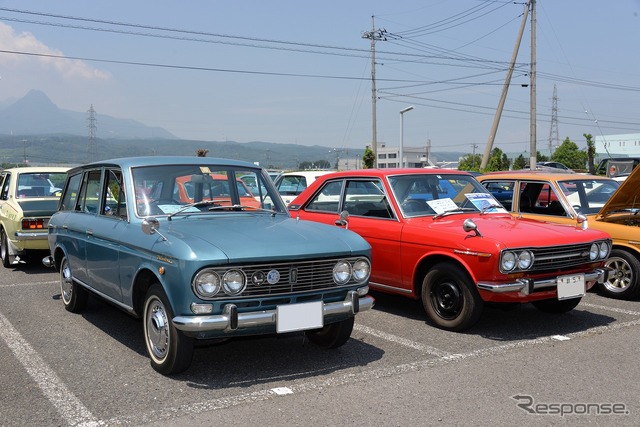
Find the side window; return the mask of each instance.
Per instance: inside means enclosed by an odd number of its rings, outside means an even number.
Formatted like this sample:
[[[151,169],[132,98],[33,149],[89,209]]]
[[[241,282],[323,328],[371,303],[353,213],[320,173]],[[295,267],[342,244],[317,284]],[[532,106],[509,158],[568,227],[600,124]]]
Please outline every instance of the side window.
[[[343,181],[339,180],[340,181],[333,181],[327,182],[305,208],[308,211],[317,211],[333,213],[338,213],[340,206],[340,196],[342,191]]]
[[[505,180],[503,181],[484,181],[483,184],[487,189],[503,206],[503,207],[509,211],[511,211],[513,207],[513,198],[514,192],[515,182],[510,180]]]
[[[384,218],[392,218],[394,217],[381,183],[376,180],[351,180],[347,182],[345,193],[345,199],[344,208],[348,211],[350,215],[371,217]]]
[[[1,188],[1,193],[0,198],[3,200],[7,200],[8,198],[10,182],[11,182],[11,175],[12,174],[8,173],[2,177],[3,182]]]
[[[98,213],[100,188],[101,170],[95,170],[93,171],[89,171],[83,184],[80,192],[80,196],[78,202],[78,210],[89,213]]]
[[[74,210],[76,205],[82,176],[82,173],[78,173],[74,175],[69,177],[68,181],[68,185],[66,186],[64,195],[60,206],[60,210]]]
[[[103,198],[104,202],[101,214],[105,215],[114,216],[127,219],[126,208],[126,201],[124,192],[124,188],[122,184],[122,172],[118,169],[114,169],[106,171],[106,181],[105,185],[106,191],[103,192]]]

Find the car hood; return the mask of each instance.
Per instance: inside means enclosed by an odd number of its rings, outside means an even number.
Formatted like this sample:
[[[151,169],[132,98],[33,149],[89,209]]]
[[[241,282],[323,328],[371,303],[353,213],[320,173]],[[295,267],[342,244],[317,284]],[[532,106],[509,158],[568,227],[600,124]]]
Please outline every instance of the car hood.
[[[486,243],[493,242],[498,249],[508,248],[568,245],[594,241],[594,240],[608,238],[606,234],[600,231],[589,229],[584,230],[573,225],[554,224],[523,218],[513,217],[508,214],[498,214],[474,215],[456,214],[434,220],[430,217],[421,219],[424,223],[420,226],[424,237],[424,227],[429,228],[429,233],[440,234],[444,241],[452,242],[462,248],[468,248],[474,240],[468,236],[474,236],[473,232],[463,232],[462,225],[465,219],[470,218],[476,225],[482,240]],[[412,226],[415,220],[411,220]]]
[[[626,209],[636,208],[640,208],[640,192],[638,192],[638,187],[640,184],[640,167],[636,167],[627,178],[614,193],[598,213],[598,217],[605,217],[610,213]]]
[[[370,245],[356,233],[341,228],[308,221],[298,220],[280,215],[273,217],[269,215],[254,215],[249,214],[223,217],[207,216],[187,218],[176,218],[172,221],[163,223],[159,231],[168,238],[170,244],[177,239],[189,246],[194,256],[201,259],[208,258],[213,254],[218,257],[221,253],[235,262],[254,262],[278,260],[282,261],[358,255],[369,255]]]

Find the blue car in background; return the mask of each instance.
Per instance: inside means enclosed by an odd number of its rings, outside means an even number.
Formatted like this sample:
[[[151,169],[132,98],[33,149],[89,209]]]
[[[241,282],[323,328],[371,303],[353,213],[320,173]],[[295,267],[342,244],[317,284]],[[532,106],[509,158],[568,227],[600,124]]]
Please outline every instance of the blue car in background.
[[[49,222],[48,241],[51,254],[42,261],[60,272],[61,299],[67,311],[77,313],[86,308],[88,294],[94,295],[143,320],[145,346],[154,369],[167,376],[186,370],[191,363],[195,340],[304,331],[311,342],[333,349],[347,343],[353,328],[355,314],[373,307],[374,299],[367,295],[370,270],[370,246],[363,238],[344,228],[291,219],[267,172],[248,162],[198,157],[143,157],[110,160],[77,167],[69,171],[58,209]],[[242,179],[252,181],[255,193],[248,204],[236,185]],[[226,192],[218,191],[222,180],[227,180]],[[192,191],[185,196],[186,186]]]

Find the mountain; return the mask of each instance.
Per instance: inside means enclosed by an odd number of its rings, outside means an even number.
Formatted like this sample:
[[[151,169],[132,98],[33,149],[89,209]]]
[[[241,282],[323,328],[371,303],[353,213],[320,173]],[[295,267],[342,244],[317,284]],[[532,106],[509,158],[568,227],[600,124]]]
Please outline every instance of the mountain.
[[[22,98],[0,110],[0,134],[33,135],[67,134],[87,136],[89,132],[87,125],[87,113],[59,109],[42,91],[32,90]],[[157,127],[151,127],[130,119],[120,119],[105,115],[96,114],[97,124],[101,135],[108,135],[112,138],[121,139],[156,138],[177,139],[174,135],[164,129]]]

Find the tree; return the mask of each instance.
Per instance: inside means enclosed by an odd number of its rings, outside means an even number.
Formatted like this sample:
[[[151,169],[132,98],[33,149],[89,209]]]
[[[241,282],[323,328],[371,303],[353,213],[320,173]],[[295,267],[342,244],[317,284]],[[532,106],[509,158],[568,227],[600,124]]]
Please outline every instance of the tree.
[[[540,153],[540,151],[536,151],[536,161],[539,162],[549,161],[549,157]]]
[[[366,146],[366,148],[362,159],[363,161],[363,168],[365,169],[369,169],[374,167],[375,156],[374,155],[373,151],[370,146]]]
[[[561,163],[572,169],[584,170],[587,162],[587,152],[579,149],[578,146],[567,137],[559,147],[554,152],[551,157],[551,161],[556,161]]]
[[[524,154],[520,154],[514,161],[513,165],[513,169],[516,170],[520,170],[525,168],[527,164],[527,163],[523,155]]]
[[[206,157],[209,151],[208,149],[197,149],[196,154],[197,157]]]
[[[478,154],[467,154],[460,159],[458,169],[466,171],[478,171],[482,160],[482,155]]]
[[[591,174],[595,174],[595,166],[594,161],[596,154],[596,149],[595,144],[592,139],[593,138],[591,134],[583,134],[586,140],[587,144],[587,152],[588,172]]]
[[[509,161],[505,153],[503,153],[499,148],[495,148],[491,151],[491,155],[488,161],[486,169],[482,172],[497,171],[504,170],[508,170],[509,166]]]

